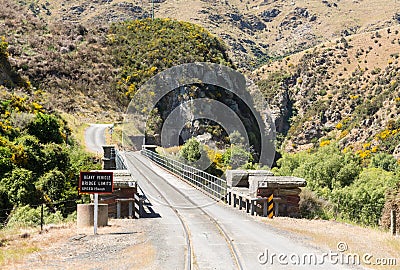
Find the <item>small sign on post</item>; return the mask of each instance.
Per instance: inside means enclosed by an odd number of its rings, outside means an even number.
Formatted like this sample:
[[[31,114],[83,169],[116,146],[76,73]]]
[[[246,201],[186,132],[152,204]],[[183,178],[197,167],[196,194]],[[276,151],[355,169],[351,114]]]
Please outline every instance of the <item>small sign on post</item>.
[[[98,213],[98,194],[113,194],[113,172],[80,172],[79,187],[79,194],[94,194],[94,234],[97,235]]]

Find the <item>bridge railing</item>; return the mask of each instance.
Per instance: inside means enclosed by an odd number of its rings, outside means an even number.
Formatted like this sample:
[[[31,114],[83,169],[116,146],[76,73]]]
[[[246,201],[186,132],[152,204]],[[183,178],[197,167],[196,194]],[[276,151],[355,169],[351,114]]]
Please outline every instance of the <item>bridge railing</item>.
[[[217,177],[194,167],[190,166],[178,161],[168,157],[160,155],[152,151],[145,149],[141,150],[141,154],[147,157],[162,167],[188,182],[193,186],[202,189],[205,193],[218,200],[226,200],[227,192],[227,187],[226,180]]]
[[[126,170],[128,169],[128,165],[127,167],[125,160],[121,155],[118,150],[115,149],[115,153],[116,169],[119,170]]]

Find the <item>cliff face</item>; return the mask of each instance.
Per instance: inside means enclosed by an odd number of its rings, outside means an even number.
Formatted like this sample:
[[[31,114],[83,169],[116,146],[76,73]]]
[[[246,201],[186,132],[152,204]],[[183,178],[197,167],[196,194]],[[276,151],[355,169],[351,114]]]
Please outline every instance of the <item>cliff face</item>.
[[[398,48],[400,40],[400,27],[396,26],[361,35],[356,35],[334,41],[271,63],[254,72],[254,76],[260,80],[259,85],[266,95],[276,114],[278,132],[287,133],[285,149],[291,151],[296,151],[309,148],[324,141],[338,141],[342,147],[353,147],[362,151],[376,151],[380,149],[393,152],[397,145],[395,139],[398,133],[398,127],[400,109],[399,64]],[[282,118],[290,123],[290,128],[282,124]],[[276,77],[280,78],[270,85]]]

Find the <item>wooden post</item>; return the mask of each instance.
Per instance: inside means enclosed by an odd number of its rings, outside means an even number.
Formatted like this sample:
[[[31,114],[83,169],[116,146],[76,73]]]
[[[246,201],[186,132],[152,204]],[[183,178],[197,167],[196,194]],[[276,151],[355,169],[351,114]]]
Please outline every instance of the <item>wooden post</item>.
[[[243,197],[241,196],[239,196],[239,210],[242,210],[243,204]]]
[[[392,208],[391,213],[391,228],[390,230],[392,235],[395,236],[396,236],[396,208],[397,206],[396,205]]]
[[[41,207],[41,233],[43,230],[44,216],[44,204],[42,204]]]
[[[275,202],[274,203],[274,216],[279,216],[279,202],[277,201]]]
[[[133,201],[131,200],[127,203],[129,203],[128,214],[129,218],[132,218],[133,216]]]
[[[246,213],[249,213],[250,211],[250,200],[248,199],[246,199]]]
[[[228,205],[232,205],[232,193],[230,190],[228,193]]]
[[[236,194],[233,194],[233,207],[235,208],[237,203],[236,200]]]

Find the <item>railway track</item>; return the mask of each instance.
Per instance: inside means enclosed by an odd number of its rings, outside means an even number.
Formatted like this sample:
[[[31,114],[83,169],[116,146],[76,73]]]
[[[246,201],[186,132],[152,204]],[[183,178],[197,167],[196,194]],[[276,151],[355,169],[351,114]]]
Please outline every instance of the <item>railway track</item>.
[[[185,269],[189,270],[193,269],[193,261],[194,263],[193,257],[192,242],[188,226],[187,224],[178,211],[171,203],[157,188],[150,180],[148,176],[147,177],[139,167],[133,162],[129,160],[128,161],[132,166],[136,168],[137,172],[145,179],[147,183],[153,187],[157,192],[166,205],[167,205],[172,209],[179,220],[182,226],[184,232],[186,245],[185,264]],[[147,167],[144,163],[137,159],[134,155],[130,155],[130,157],[133,157],[136,161],[141,163],[142,165]]]
[[[157,192],[166,205],[172,209],[180,221],[184,230],[186,242],[186,260],[185,269],[194,269],[194,265],[196,260],[195,250],[193,246],[193,243],[190,232],[190,227],[183,217],[180,211],[184,208],[175,205],[167,198],[151,180],[150,178],[155,178],[167,185],[171,189],[182,197],[190,207],[184,207],[185,210],[194,209],[201,212],[213,225],[224,239],[229,250],[234,264],[238,270],[244,269],[236,248],[231,238],[226,231],[217,220],[189,197],[158,174],[151,168],[137,157],[138,154],[134,153],[127,153],[129,163],[130,163],[145,180],[147,184],[151,185]],[[147,168],[144,173],[143,168]]]

